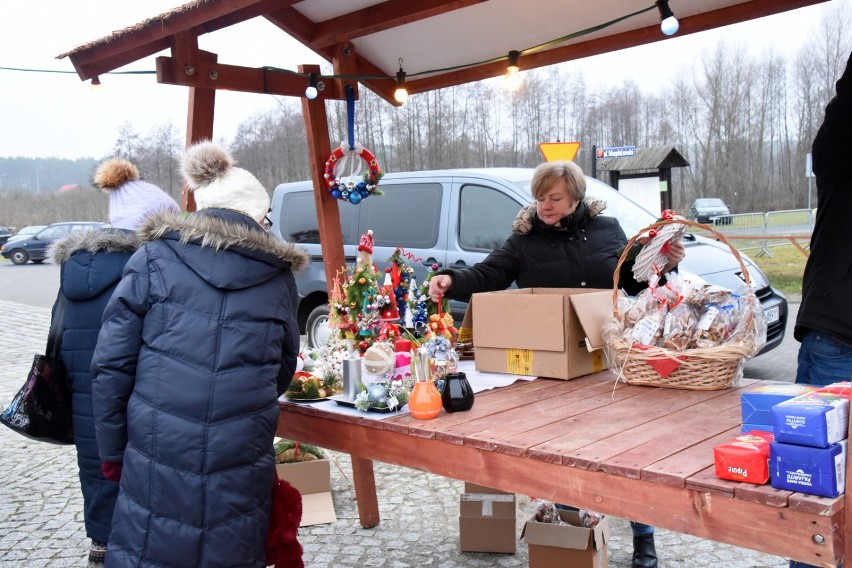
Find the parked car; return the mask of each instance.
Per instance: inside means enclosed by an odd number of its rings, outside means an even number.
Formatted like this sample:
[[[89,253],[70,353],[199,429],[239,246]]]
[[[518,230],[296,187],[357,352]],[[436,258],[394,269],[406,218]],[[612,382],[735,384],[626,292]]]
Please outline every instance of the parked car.
[[[711,223],[714,225],[727,225],[731,224],[732,220],[729,209],[722,199],[716,198],[700,198],[693,201],[688,210],[687,219],[702,223]]]
[[[520,208],[533,200],[530,189],[533,170],[526,168],[459,169],[386,174],[381,181],[382,196],[369,198],[356,205],[340,202],[339,209],[345,260],[350,265],[355,262],[359,237],[369,229],[374,231],[373,258],[381,272],[397,247],[402,247],[406,258],[414,270],[417,282],[421,283],[432,265],[456,267],[469,266],[481,260],[508,237],[512,222]],[[296,277],[299,296],[298,322],[311,347],[323,344],[328,338],[328,298],[312,183],[307,181],[278,185],[274,191],[269,217],[273,222],[271,232],[281,239],[302,246],[311,256],[311,265]],[[686,234],[686,256],[679,269],[682,274],[699,276],[708,282],[734,290],[743,285],[742,269],[729,247],[712,239]],[[603,214],[617,217],[628,238],[655,221],[656,216],[604,183],[587,177],[587,196],[604,200],[609,205]],[[764,351],[775,348],[783,339],[788,310],[786,298],[770,286],[768,279],[746,255],[741,255],[766,316],[769,333]],[[462,319],[467,304],[453,301],[451,307],[455,320]]]
[[[0,255],[10,260],[17,265],[23,265],[30,261],[37,264],[43,262],[46,257],[46,250],[51,243],[72,233],[80,231],[92,230],[107,226],[107,223],[95,222],[62,222],[49,225],[34,235],[15,241],[9,242],[0,247]]]
[[[1,226],[0,227],[0,245],[1,245],[8,241],[8,239],[12,237],[12,233],[7,227]]]
[[[30,226],[26,226],[19,230],[15,234],[8,238],[7,242],[11,242],[27,238],[31,236],[36,234],[46,227],[46,225],[34,225]]]

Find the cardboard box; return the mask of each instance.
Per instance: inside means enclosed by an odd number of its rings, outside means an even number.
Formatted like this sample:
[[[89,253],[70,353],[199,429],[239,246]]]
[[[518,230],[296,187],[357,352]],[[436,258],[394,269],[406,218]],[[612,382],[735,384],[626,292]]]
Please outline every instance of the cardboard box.
[[[813,391],[788,400],[773,406],[773,432],[778,442],[824,448],[847,437],[848,432],[849,400],[840,395],[827,392]]]
[[[758,386],[742,393],[741,398],[742,422],[752,424],[767,424],[771,425],[773,421],[772,406],[801,395],[816,390],[817,386],[802,384],[778,383]]]
[[[770,442],[774,439],[772,434],[763,431],[753,430],[726,443],[714,447],[714,461],[716,477],[734,481],[747,482],[761,485],[766,483],[769,479]]]
[[[527,543],[529,551],[529,568],[604,568],[608,566],[607,545],[609,538],[608,520],[605,516],[593,529],[580,526],[579,512],[559,510],[560,518],[571,524],[565,525],[537,522],[533,519],[528,520],[525,524],[521,537]]]
[[[845,478],[847,447],[847,441],[843,440],[826,448],[817,448],[783,443],[775,441],[770,443],[771,467],[771,483],[773,488],[795,491],[826,497],[836,497],[845,492]]]
[[[337,522],[331,491],[330,461],[323,460],[278,464],[276,465],[279,477],[286,480],[298,490],[302,495],[303,512],[300,527]]]
[[[517,545],[516,522],[516,495],[502,493],[462,493],[460,499],[459,533],[460,543],[460,550],[470,552],[481,552],[516,553]]]
[[[474,294],[468,308],[473,331],[476,369],[482,371],[567,379],[605,370],[608,366],[603,350],[604,344],[601,333],[604,322],[612,310],[612,290],[589,289],[528,288]]]

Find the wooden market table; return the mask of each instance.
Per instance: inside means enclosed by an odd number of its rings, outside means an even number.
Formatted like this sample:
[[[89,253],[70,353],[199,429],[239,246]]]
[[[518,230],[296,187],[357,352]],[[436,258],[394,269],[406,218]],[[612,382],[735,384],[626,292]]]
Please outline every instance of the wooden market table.
[[[823,566],[840,565],[850,542],[844,497],[829,499],[756,485],[718,480],[713,473],[713,447],[738,436],[741,424],[740,393],[763,382],[745,379],[735,389],[695,391],[615,384],[614,374],[604,372],[567,381],[538,379],[479,393],[470,412],[442,413],[436,420],[416,420],[406,413],[382,420],[344,414],[301,404],[281,402],[278,435],[350,454],[361,525],[370,528],[380,521],[372,460],[399,465],[524,495],[572,505],[700,537]]]

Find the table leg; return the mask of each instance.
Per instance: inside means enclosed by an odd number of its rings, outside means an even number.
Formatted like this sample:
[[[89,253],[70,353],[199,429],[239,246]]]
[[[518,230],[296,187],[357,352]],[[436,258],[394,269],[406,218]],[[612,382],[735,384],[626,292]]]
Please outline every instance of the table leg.
[[[372,460],[367,459],[355,456],[351,456],[355,491],[360,520],[362,528],[371,528],[377,526],[380,521],[374,473]]]

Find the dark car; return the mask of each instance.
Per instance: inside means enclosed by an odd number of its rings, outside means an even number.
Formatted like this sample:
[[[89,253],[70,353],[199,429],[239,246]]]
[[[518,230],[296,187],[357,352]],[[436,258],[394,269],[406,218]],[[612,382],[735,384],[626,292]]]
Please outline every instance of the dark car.
[[[693,201],[688,210],[687,217],[689,220],[696,221],[700,223],[711,223],[715,225],[727,225],[731,224],[732,220],[729,209],[722,199],[716,198],[700,198]]]
[[[390,173],[383,177],[380,186],[385,192],[381,197],[367,199],[357,206],[342,204],[338,207],[346,262],[355,262],[359,236],[369,229],[374,231],[375,242],[373,255],[381,271],[396,248],[402,246],[420,284],[432,265],[456,267],[468,266],[480,261],[509,236],[511,225],[520,207],[533,201],[531,190],[532,168],[485,168],[477,169]],[[280,184],[274,191],[270,216],[273,234],[306,250],[312,257],[311,265],[296,277],[299,296],[298,323],[311,346],[323,345],[328,339],[328,297],[312,182]],[[729,248],[716,240],[687,233],[685,237],[686,257],[678,269],[696,283],[700,279],[735,291],[744,283],[743,269]],[[766,316],[768,328],[765,352],[779,345],[783,339],[787,315],[787,300],[771,286],[765,274],[745,255],[741,255],[752,285]],[[592,178],[587,178],[587,194],[608,203],[604,215],[616,217],[629,237],[655,221],[656,216],[609,186]],[[460,322],[467,305],[453,300],[450,305],[455,319]],[[402,211],[417,211],[410,216]]]
[[[7,243],[27,238],[36,234],[46,227],[48,225],[29,225],[31,226],[26,226],[17,231],[15,234],[8,238]],[[0,244],[4,244],[1,241]]]
[[[49,225],[31,237],[4,244],[0,249],[0,255],[10,260],[17,265],[23,265],[30,261],[41,264],[46,258],[46,250],[50,244],[72,233],[81,231],[92,230],[107,226],[107,223],[95,222],[63,222]]]

